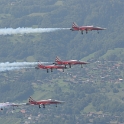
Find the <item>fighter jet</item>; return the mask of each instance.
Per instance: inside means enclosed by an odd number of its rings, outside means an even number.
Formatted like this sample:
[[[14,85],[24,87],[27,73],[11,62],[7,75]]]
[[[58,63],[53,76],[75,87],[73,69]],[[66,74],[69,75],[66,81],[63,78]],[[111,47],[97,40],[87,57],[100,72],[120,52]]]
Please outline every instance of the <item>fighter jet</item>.
[[[64,103],[64,101],[55,100],[51,99],[43,100],[35,101],[34,98],[33,100],[31,96],[29,99],[29,103],[28,101],[27,105],[38,105],[40,109],[42,104],[44,109],[45,107],[45,105],[56,104],[56,108],[58,103],[59,104]]]
[[[44,65],[39,63],[35,68],[36,69],[47,69],[47,73],[48,73],[50,68],[52,73],[53,71],[53,69],[62,69],[64,73],[64,69],[66,69],[66,67],[61,65],[53,65],[55,64],[51,65]]]
[[[81,31],[81,34],[83,34],[83,30],[84,32],[85,30],[87,35],[88,31],[97,30],[98,34],[99,32],[99,30],[105,30],[107,28],[95,27],[93,25],[91,26],[79,26],[74,22],[73,21],[72,28],[69,30],[76,31]]]
[[[88,64],[88,62],[81,61],[77,60],[63,60],[65,61],[62,60],[57,56],[54,63],[52,64],[59,65],[65,65],[66,68],[66,64],[67,66],[68,64],[71,69],[71,65],[75,65],[80,64],[82,68],[83,66],[81,65],[85,64]]]

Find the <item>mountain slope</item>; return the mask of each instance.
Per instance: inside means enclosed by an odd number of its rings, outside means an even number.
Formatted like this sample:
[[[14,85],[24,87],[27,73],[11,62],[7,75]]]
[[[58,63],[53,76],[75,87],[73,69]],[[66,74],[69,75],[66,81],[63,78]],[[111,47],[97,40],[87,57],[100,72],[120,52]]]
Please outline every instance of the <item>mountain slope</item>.
[[[19,109],[12,114],[10,109],[0,113],[6,121],[4,121],[6,124],[12,117],[13,123],[17,120],[17,123],[23,123],[27,122],[32,123],[32,122],[37,123],[61,124],[90,123],[96,124],[97,123],[111,123],[111,121],[118,122],[124,122],[123,115],[123,105],[124,96],[123,98],[124,84],[123,79],[124,75],[123,71],[124,35],[123,25],[124,19],[124,2],[120,0],[98,0],[80,0],[76,1],[72,0],[69,1],[65,0],[62,1],[54,0],[45,1],[47,0],[22,0],[18,1],[14,0],[0,0],[0,28],[6,28],[30,27],[37,28],[71,28],[72,22],[76,22],[79,26],[84,25],[93,25],[107,28],[107,30],[100,31],[98,35],[96,30],[83,35],[79,32],[73,32],[69,30],[65,30],[47,33],[8,35],[0,35],[0,61],[3,62],[26,61],[44,61],[53,62],[56,56],[60,56],[63,60],[70,59],[80,59],[89,61],[91,63],[81,68],[78,65],[67,70],[63,73],[55,70],[51,73],[47,74],[45,70],[26,69],[13,71],[1,72],[0,75],[0,92],[1,102],[11,101],[12,102],[27,102],[30,94],[35,100],[52,98],[66,101],[64,105],[61,105],[56,108],[53,106],[48,106],[44,109],[39,109],[37,106],[21,107],[27,111],[23,115]],[[3,119],[1,119],[2,123]]]

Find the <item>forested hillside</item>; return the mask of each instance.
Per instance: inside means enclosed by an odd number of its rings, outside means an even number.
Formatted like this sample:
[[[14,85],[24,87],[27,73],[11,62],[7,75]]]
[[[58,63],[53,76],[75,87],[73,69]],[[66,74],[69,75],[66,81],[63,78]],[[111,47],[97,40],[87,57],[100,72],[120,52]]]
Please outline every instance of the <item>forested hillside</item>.
[[[44,109],[40,109],[36,106],[23,107],[20,109],[25,109],[26,113],[21,113],[19,108],[12,113],[11,114],[11,109],[2,111],[0,121],[7,123],[32,123],[67,124],[86,123],[99,124],[124,122],[123,116],[124,100],[123,94],[124,88],[124,70],[123,72],[124,66],[124,29],[123,31],[124,23],[124,2],[121,0],[77,0],[79,1],[71,0],[30,0],[0,0],[0,28],[16,28],[21,27],[44,28],[71,28],[73,22],[76,22],[79,26],[86,25],[90,25],[99,26],[107,29],[99,32],[99,34],[95,31],[89,31],[87,35],[84,31],[83,35],[79,31],[64,30],[52,32],[10,35],[0,35],[0,62],[32,62],[39,61],[54,62],[56,56],[60,56],[63,60],[70,59],[74,59],[85,60],[91,63],[82,68],[73,66],[71,69],[67,69],[64,73],[56,70],[47,74],[45,70],[35,70],[34,68],[11,71],[0,72],[0,94],[1,102],[27,102],[30,95],[37,100],[51,98],[57,99],[65,101],[66,104],[60,105],[56,108],[53,106],[48,106]]]

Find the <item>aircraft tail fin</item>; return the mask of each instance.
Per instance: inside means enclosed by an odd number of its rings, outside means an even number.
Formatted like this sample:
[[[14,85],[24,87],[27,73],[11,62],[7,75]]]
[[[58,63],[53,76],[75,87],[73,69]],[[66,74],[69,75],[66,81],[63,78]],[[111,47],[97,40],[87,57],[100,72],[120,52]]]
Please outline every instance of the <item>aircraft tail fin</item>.
[[[38,61],[37,67],[36,65],[35,69],[40,69],[38,68],[45,66],[39,62]]]
[[[46,66],[41,63],[40,63],[37,65],[40,69],[40,67],[43,67]]]
[[[37,102],[33,99],[32,99],[31,95],[29,98],[29,103],[33,102]]]
[[[60,57],[56,56],[55,62],[61,61]]]
[[[77,22],[73,22],[72,27],[72,28],[79,27],[76,23]]]

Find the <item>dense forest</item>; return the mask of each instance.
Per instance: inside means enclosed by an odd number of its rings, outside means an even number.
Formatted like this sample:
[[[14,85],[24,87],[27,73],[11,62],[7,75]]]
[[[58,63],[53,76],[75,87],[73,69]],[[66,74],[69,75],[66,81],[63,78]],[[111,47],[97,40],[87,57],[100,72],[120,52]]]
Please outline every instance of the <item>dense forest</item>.
[[[0,113],[0,121],[6,124],[8,123],[12,124],[16,122],[18,124],[25,123],[46,124],[44,123],[55,124],[77,124],[88,123],[95,124],[120,123],[124,122],[123,116],[124,114],[124,98],[123,94],[124,90],[124,70],[123,72],[124,66],[124,32],[123,28],[124,16],[124,2],[121,0],[92,0],[80,0],[76,1],[72,0],[69,1],[65,0],[22,0],[0,0],[0,28],[13,28],[15,29],[19,27],[40,28],[71,28],[73,22],[76,22],[79,26],[86,25],[90,25],[99,26],[107,29],[99,32],[99,34],[95,31],[89,31],[87,35],[84,31],[83,35],[79,31],[62,30],[53,32],[10,35],[0,35],[0,62],[35,62],[39,61],[54,62],[56,55],[65,60],[74,59],[87,61],[90,63],[82,68],[79,66],[74,66],[70,69],[68,69],[63,72],[55,70],[52,72],[47,73],[46,70],[35,70],[35,68],[0,72],[0,94],[1,102],[27,102],[30,95],[36,100],[52,98],[65,101],[65,103],[57,107],[53,106],[46,106],[45,110],[44,108],[39,109],[38,106],[25,106],[14,110],[10,109],[6,109]],[[23,113],[19,110],[24,110],[27,112]]]

